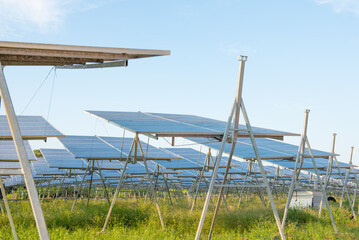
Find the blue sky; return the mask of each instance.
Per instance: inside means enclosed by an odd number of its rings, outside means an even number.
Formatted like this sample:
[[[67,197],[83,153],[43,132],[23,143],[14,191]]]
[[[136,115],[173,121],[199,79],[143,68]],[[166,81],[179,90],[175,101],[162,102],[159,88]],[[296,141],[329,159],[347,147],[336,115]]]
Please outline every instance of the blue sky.
[[[64,134],[78,134],[121,135],[121,130],[97,120],[82,111],[87,110],[143,111],[194,114],[223,120],[227,118],[234,96],[237,78],[238,66],[237,55],[248,55],[246,66],[243,96],[252,125],[301,133],[305,108],[311,108],[308,134],[312,147],[330,151],[331,147],[331,136],[334,131],[338,133],[336,153],[341,154],[340,160],[347,162],[351,145],[358,148],[359,114],[357,108],[358,101],[359,6],[359,0],[246,1],[236,0],[186,1],[123,1],[107,0],[100,1],[64,0],[0,0],[0,39],[6,41],[17,41],[136,48],[163,49],[171,50],[170,56],[130,61],[128,68],[85,70],[57,70],[55,79],[52,72],[23,115],[41,114]],[[51,68],[47,67],[6,67],[5,72],[17,114],[21,113]],[[51,141],[47,144],[36,142],[33,146],[56,146],[56,142]],[[49,113],[49,102],[53,80],[54,89]],[[353,161],[359,164],[359,156],[356,148]],[[287,138],[290,143],[299,143],[299,138]]]

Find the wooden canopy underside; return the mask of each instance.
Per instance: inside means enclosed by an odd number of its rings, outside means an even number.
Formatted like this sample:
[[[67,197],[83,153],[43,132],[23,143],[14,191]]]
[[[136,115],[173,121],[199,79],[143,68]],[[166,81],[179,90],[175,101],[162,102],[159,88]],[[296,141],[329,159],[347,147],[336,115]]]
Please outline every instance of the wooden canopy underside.
[[[133,49],[125,48],[94,47],[84,46],[48,44],[13,42],[0,41],[0,61],[2,66],[19,65],[27,66],[40,65],[57,66],[78,64],[95,63],[100,63],[120,61],[124,61],[131,59],[150,57],[157,56],[169,55],[171,51],[165,50]]]

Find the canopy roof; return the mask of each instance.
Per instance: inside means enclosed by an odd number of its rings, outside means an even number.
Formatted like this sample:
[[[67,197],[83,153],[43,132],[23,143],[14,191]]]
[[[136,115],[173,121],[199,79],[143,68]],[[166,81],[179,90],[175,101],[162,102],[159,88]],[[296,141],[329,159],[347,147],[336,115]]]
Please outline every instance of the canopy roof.
[[[99,63],[123,61],[127,61],[129,59],[143,58],[148,57],[170,55],[170,50],[164,50],[139,49],[125,48],[95,47],[87,46],[65,45],[52,44],[32,43],[0,41],[0,61],[3,66],[8,65],[51,65],[56,66],[91,63]]]

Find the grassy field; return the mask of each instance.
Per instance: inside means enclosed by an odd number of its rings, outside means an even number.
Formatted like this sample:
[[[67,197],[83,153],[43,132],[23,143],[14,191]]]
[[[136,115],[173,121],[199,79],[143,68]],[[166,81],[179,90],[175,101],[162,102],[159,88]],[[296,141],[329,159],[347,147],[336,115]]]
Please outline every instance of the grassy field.
[[[51,239],[157,239],[194,239],[203,204],[203,199],[200,199],[194,212],[190,214],[186,197],[174,201],[173,208],[165,199],[160,199],[160,204],[166,227],[166,230],[162,230],[154,204],[150,201],[145,202],[142,198],[138,203],[133,199],[120,199],[114,209],[106,233],[98,233],[102,228],[109,206],[104,200],[90,201],[89,205],[78,203],[72,213],[70,209],[73,201],[58,200],[55,205],[50,201],[44,201],[42,204]],[[277,229],[271,209],[265,208],[258,198],[252,198],[242,202],[239,209],[237,205],[238,199],[230,198],[228,201],[229,213],[226,212],[224,206],[220,211],[212,239],[279,239]],[[335,234],[326,210],[319,219],[316,211],[309,209],[302,210],[292,209],[289,213],[285,233],[288,239],[359,239],[359,221],[351,220],[349,211],[339,208],[337,203],[332,203],[332,208],[340,234]],[[10,204],[19,239],[38,239],[38,237],[29,202],[25,201],[10,202]],[[11,232],[7,216],[0,216],[0,239],[12,239]],[[202,238],[206,239],[213,210],[212,206],[207,216]],[[285,198],[277,200],[280,217],[283,213]]]

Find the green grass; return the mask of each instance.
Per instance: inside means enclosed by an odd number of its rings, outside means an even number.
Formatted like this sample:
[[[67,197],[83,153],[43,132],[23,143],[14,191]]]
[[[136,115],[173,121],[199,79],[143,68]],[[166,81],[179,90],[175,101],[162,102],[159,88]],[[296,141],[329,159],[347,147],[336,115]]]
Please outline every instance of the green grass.
[[[104,200],[92,201],[88,207],[80,202],[76,205],[75,210],[70,212],[72,201],[58,200],[55,205],[49,201],[42,203],[43,208],[51,239],[150,239],[194,239],[204,200],[200,199],[194,212],[190,214],[187,199],[174,200],[174,208],[165,199],[160,199],[160,204],[166,227],[166,230],[162,230],[154,203],[141,199],[138,204],[135,200],[119,200],[113,211],[106,233],[98,233],[102,228],[109,206]],[[243,202],[238,209],[238,198],[228,199],[229,213],[222,207],[217,219],[216,225],[212,239],[268,239],[279,238],[276,224],[271,209],[263,206],[258,198],[251,198]],[[348,210],[340,209],[337,204],[332,204],[332,208],[340,234],[335,234],[327,211],[325,210],[319,219],[317,211],[309,209],[293,209],[289,211],[285,233],[288,239],[359,239],[359,221],[351,220]],[[11,208],[19,239],[39,239],[29,202],[25,201],[10,202]],[[0,239],[13,239],[6,215],[0,217]],[[202,234],[204,240],[207,236],[214,208],[210,207]],[[285,198],[277,200],[280,217],[282,217]]]

